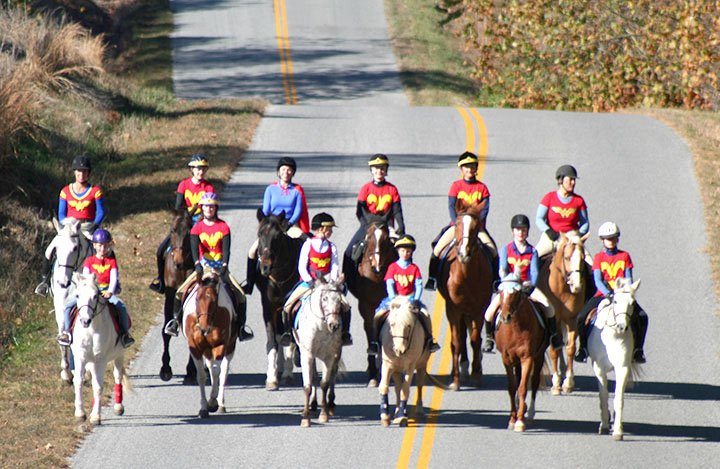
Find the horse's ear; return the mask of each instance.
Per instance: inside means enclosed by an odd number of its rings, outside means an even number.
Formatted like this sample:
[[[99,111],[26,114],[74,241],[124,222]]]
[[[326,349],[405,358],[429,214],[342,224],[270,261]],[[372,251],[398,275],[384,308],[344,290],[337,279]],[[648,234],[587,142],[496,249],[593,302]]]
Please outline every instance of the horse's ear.
[[[343,273],[341,273],[335,282],[336,284],[341,285],[345,282],[345,277]]]
[[[265,218],[265,215],[261,207],[259,207],[256,213],[257,220],[260,222]]]
[[[75,284],[79,283],[82,278],[82,274],[78,272],[73,272],[72,276],[72,280]]]
[[[462,213],[466,208],[464,202],[461,198],[457,198],[455,204],[455,210],[456,214]]]
[[[631,286],[631,288],[634,292],[635,291],[639,288],[641,281],[639,278],[638,280],[634,282]]]

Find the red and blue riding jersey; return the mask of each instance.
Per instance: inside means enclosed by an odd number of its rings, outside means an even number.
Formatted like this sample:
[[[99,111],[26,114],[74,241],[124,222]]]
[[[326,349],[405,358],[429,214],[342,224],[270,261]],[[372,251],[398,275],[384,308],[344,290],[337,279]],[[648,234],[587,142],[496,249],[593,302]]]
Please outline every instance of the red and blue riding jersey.
[[[176,191],[178,195],[184,201],[184,205],[195,219],[201,214],[201,209],[198,205],[199,201],[205,193],[214,193],[215,191],[213,186],[211,183],[204,179],[196,184],[191,177],[180,182]],[[196,207],[195,212],[191,212],[192,207]]]
[[[383,215],[391,212],[393,204],[401,202],[400,194],[396,186],[389,182],[385,181],[380,185],[372,181],[362,186],[358,194],[357,201],[366,207],[369,213],[376,215]]]
[[[527,242],[523,251],[519,250],[514,241],[501,248],[499,255],[499,269],[500,277],[503,278],[510,273],[514,272],[516,267],[520,267],[520,280],[524,282],[529,280],[532,285],[536,285],[538,274],[538,257],[537,250]]]
[[[94,255],[85,260],[83,264],[83,271],[86,275],[92,273],[96,275],[98,287],[100,291],[110,291],[114,294],[116,289],[118,274],[117,260],[113,257],[105,257],[101,259]]]
[[[480,214],[481,219],[485,219],[489,211],[489,200],[490,194],[486,185],[480,181],[475,179],[470,181],[463,179],[453,182],[448,193],[448,207],[451,220],[454,224],[457,218],[456,205],[457,200],[461,200],[465,207],[471,207],[480,204],[483,200],[487,200],[486,204]]]
[[[228,225],[221,219],[216,219],[214,223],[210,226],[204,218],[194,225],[190,233],[191,236],[197,236],[199,242],[198,247],[198,254],[200,262],[215,268],[221,267],[223,262],[229,262],[224,254],[223,249],[223,240],[230,237],[230,230]],[[229,257],[229,252],[226,256]]]
[[[70,218],[74,218],[81,221],[91,221],[98,226],[103,220],[105,215],[103,194],[100,186],[91,186],[82,193],[76,193],[73,189],[73,184],[69,184],[62,189],[59,196],[58,221],[62,222],[66,217]]]
[[[320,275],[325,275],[329,274],[331,280],[337,279],[339,275],[339,264],[337,250],[335,244],[325,239],[314,237],[305,241],[301,248],[298,264],[298,271],[300,276],[303,281],[309,284]]]
[[[587,207],[583,198],[577,194],[573,194],[564,200],[558,195],[557,191],[553,191],[546,194],[540,202],[536,219],[536,223],[542,231],[546,231],[548,227],[559,233],[564,233],[575,230],[583,234],[587,233],[589,226],[589,222],[587,216]]]
[[[633,265],[629,253],[618,249],[612,250],[605,249],[594,256],[593,269],[594,278],[597,289],[596,296],[607,296],[614,290],[616,280],[620,278],[628,278],[632,279],[632,271]]]
[[[422,292],[422,277],[421,272],[418,266],[410,261],[404,261],[400,259],[389,266],[384,278],[389,298],[391,299],[397,296],[412,296],[412,299],[420,300]]]

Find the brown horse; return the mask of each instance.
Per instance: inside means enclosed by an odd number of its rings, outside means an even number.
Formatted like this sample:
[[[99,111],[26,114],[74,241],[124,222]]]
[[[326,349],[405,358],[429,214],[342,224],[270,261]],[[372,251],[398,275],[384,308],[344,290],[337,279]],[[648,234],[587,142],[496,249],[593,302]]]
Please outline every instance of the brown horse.
[[[478,233],[484,223],[480,218],[480,213],[485,204],[482,203],[466,209],[459,200],[456,208],[458,214],[455,226],[455,239],[449,247],[450,251],[440,270],[438,277],[438,290],[446,302],[446,313],[451,330],[452,370],[452,381],[448,388],[459,391],[460,385],[460,375],[468,375],[467,330],[471,329],[470,338],[473,355],[472,365],[470,377],[480,386],[482,377],[482,358],[480,333],[484,322],[484,313],[490,302],[492,294],[493,268],[491,259],[484,249],[478,237]]]
[[[282,350],[277,337],[283,332],[282,311],[286,298],[299,279],[298,268],[298,259],[303,240],[292,238],[286,234],[288,223],[283,214],[265,216],[261,209],[257,209],[258,224],[258,251],[260,276],[257,282],[258,290],[260,291],[266,335],[266,350],[268,361],[266,380],[266,390],[275,390],[279,388],[280,373],[284,383],[291,383],[293,379],[293,367],[292,354],[295,344]]]
[[[577,235],[567,236],[563,233],[550,262],[544,264],[539,275],[538,286],[545,294],[555,309],[555,317],[559,326],[564,324],[567,338],[566,344],[566,374],[561,387],[561,373],[558,366],[559,352],[550,347],[550,355],[553,375],[552,380],[553,384],[551,393],[558,396],[561,392],[570,393],[574,390],[574,382],[573,359],[576,349],[575,342],[577,334],[576,318],[585,303],[588,284],[584,259],[586,254],[583,242],[588,236],[581,237]],[[558,328],[558,332],[562,333],[562,329]]]
[[[197,381],[200,391],[201,407],[199,413],[199,418],[207,418],[210,412],[226,413],[224,400],[225,386],[229,370],[229,364],[234,354],[238,332],[238,322],[232,300],[220,281],[219,274],[211,269],[203,274],[202,279],[184,301],[183,330],[187,339],[189,350],[197,370]],[[206,376],[205,366],[211,371],[211,393],[208,401],[205,390]]]
[[[365,248],[363,256],[358,265],[357,279],[349,284],[350,291],[358,300],[358,308],[363,320],[364,329],[368,343],[375,340],[374,336],[373,319],[376,310],[382,300],[387,296],[387,292],[384,277],[388,268],[397,258],[397,254],[390,236],[388,226],[382,222],[373,222],[368,227],[364,240]],[[368,355],[368,387],[377,387],[379,376],[376,356]]]
[[[175,215],[171,224],[170,237],[170,251],[164,256],[164,283],[165,287],[164,294],[165,298],[164,305],[164,325],[173,318],[173,312],[180,307],[176,298],[177,289],[192,271],[193,263],[190,248],[190,231],[193,223],[190,213],[184,208],[174,211]],[[170,364],[170,358],[169,347],[171,336],[165,333],[163,328],[161,331],[163,342],[162,366],[159,374],[162,381],[168,381],[172,378],[173,374]],[[191,357],[189,357],[186,369],[186,375],[183,381],[184,384],[195,384],[196,369]]]
[[[502,281],[499,289],[502,296],[501,304],[500,323],[497,328],[495,336],[496,344],[506,370],[508,381],[508,391],[511,403],[510,419],[508,429],[513,429],[517,432],[525,432],[525,415],[527,410],[527,420],[531,423],[535,414],[535,400],[544,363],[544,354],[548,344],[548,340],[526,294],[522,292],[519,271],[516,275],[512,275]],[[525,402],[529,383],[531,394],[529,407]]]

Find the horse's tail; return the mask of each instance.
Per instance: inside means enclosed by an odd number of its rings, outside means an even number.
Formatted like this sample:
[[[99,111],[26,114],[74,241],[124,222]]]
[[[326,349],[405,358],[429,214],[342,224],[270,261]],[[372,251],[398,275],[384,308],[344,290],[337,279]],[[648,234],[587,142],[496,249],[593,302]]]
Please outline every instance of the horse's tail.
[[[337,366],[338,368],[336,377],[336,381],[339,381],[344,380],[347,375],[347,368],[342,358],[340,358]]]
[[[643,376],[644,375],[643,370],[640,364],[633,362],[630,366],[627,380],[626,385],[626,389],[632,389],[636,383],[638,383]]]
[[[443,383],[436,377],[430,373],[426,373],[426,375],[429,381],[436,387],[440,388],[444,390],[449,390],[449,387]]]

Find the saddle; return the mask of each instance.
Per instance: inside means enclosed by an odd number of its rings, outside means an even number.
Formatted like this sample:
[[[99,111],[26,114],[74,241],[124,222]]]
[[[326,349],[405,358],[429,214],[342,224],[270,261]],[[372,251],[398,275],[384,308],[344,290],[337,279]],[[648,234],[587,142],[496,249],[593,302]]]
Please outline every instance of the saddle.
[[[108,303],[109,312],[112,320],[115,331],[119,336],[120,333],[119,310],[112,304]],[[71,311],[70,316],[70,331],[74,336],[74,328],[77,321],[78,315],[78,311],[77,306],[74,306]],[[128,312],[128,322],[129,328],[132,327],[132,320],[130,315]]]

